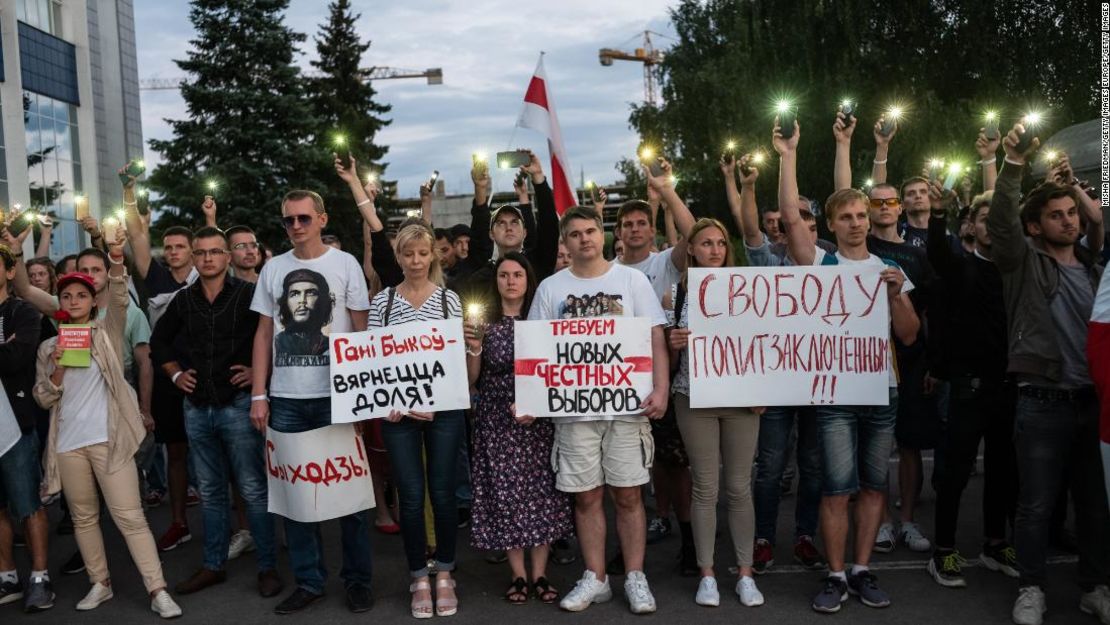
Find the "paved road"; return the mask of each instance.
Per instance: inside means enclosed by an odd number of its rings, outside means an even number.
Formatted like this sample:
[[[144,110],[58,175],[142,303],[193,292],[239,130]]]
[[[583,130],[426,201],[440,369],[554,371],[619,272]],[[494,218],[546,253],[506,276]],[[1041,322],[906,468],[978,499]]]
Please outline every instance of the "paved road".
[[[889,555],[878,555],[874,566],[884,589],[892,595],[893,605],[885,610],[870,609],[852,599],[837,616],[818,615],[810,610],[809,602],[819,585],[820,574],[801,570],[791,563],[792,495],[784,499],[778,531],[783,540],[776,552],[776,567],[756,580],[767,601],[759,608],[743,608],[731,592],[732,581],[719,569],[723,605],[718,608],[703,608],[693,603],[697,579],[679,577],[673,569],[679,541],[676,535],[648,548],[647,574],[660,608],[657,614],[640,618],[629,613],[620,587],[623,578],[614,577],[614,600],[574,616],[534,601],[522,606],[512,606],[500,599],[509,579],[507,565],[486,564],[482,553],[461,545],[458,574],[460,613],[451,620],[457,624],[528,621],[533,625],[590,621],[594,623],[671,622],[708,624],[755,620],[765,623],[830,623],[877,624],[944,623],[1007,624],[1016,588],[1015,581],[974,565],[967,570],[968,589],[946,589],[935,584],[923,569],[926,556],[901,548]],[[254,562],[250,555],[228,564],[229,581],[198,594],[177,598],[185,613],[180,622],[247,625],[262,623],[312,624],[368,622],[409,622],[406,570],[399,536],[373,535],[376,608],[364,615],[354,615],[346,610],[342,585],[337,576],[340,565],[338,527],[332,522],[324,526],[330,575],[327,598],[299,615],[279,617],[271,612],[278,599],[260,599],[254,589]],[[39,615],[25,616],[14,606],[0,607],[0,624],[27,622],[124,625],[155,622],[138,575],[115,528],[107,521],[105,532],[116,596],[95,611],[77,614],[72,608],[88,589],[86,576],[62,576],[56,571],[76,548],[72,536],[52,537],[51,562],[58,597],[55,609]],[[1063,554],[1054,554],[1048,598],[1049,625],[1097,625],[1097,620],[1078,612],[1079,589],[1074,585],[1075,559]],[[202,562],[200,507],[188,510],[195,540],[163,556],[166,577],[171,586],[188,577]],[[978,555],[982,476],[973,477],[963,504],[959,546],[969,560]],[[580,563],[551,567],[549,576],[560,589],[567,590],[582,572]],[[931,536],[934,495],[928,487],[918,517],[927,536]],[[149,516],[156,535],[169,523],[167,506],[151,510]],[[717,550],[719,563],[726,563],[730,548],[727,531],[721,531]],[[291,580],[285,552],[279,555],[280,571],[288,584]],[[18,551],[21,572],[27,570],[26,552]],[[470,533],[461,529],[460,543],[467,543]],[[610,536],[610,553],[616,550]]]

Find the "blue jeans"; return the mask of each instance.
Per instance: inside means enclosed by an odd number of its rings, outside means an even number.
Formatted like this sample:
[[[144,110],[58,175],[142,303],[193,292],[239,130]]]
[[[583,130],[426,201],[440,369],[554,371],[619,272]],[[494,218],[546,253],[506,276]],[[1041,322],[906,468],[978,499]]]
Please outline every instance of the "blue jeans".
[[[33,429],[26,433],[6,452],[0,458],[0,510],[7,509],[13,525],[18,525],[25,519],[36,513],[42,506],[39,493],[39,487],[41,480],[41,471],[38,435]]]
[[[293,574],[298,587],[314,594],[323,594],[328,573],[323,560],[323,549],[319,523],[303,523],[286,518],[284,522]],[[368,511],[363,510],[340,518],[343,565],[339,573],[347,589],[356,586],[370,587],[372,573],[372,564],[369,532]],[[270,428],[283,433],[298,433],[331,425],[330,398],[304,399],[274,398],[270,402]]]
[[[799,481],[794,517],[795,521],[795,538],[816,535],[817,530],[822,480],[821,454],[815,410],[809,407],[769,407],[761,416],[753,493],[756,523],[755,539],[764,539],[774,546],[779,506],[782,493],[781,484],[789,454],[788,446],[792,427],[797,421],[797,458]]]
[[[250,394],[242,391],[229,404],[223,406],[195,405],[186,398],[183,406],[190,458],[195,465],[201,498],[205,533],[204,546],[204,568],[216,571],[223,569],[228,555],[230,524],[228,482],[233,478],[245,504],[248,523],[257,548],[256,556],[258,571],[275,569],[274,520],[267,511],[267,481],[264,451],[265,439],[252,425],[249,418]]]
[[[458,526],[458,502],[456,494],[456,470],[461,440],[466,437],[463,411],[437,412],[431,423],[406,417],[395,423],[386,422],[382,424],[382,434],[389,456],[397,491],[403,541],[411,576],[415,579],[429,574],[426,558],[426,534],[424,518],[425,481],[433,509],[436,543],[435,557],[438,571],[454,571]],[[422,453],[426,451],[427,475],[425,480],[425,460]]]
[[[823,478],[822,492],[824,496],[846,495],[858,492],[861,487],[869,490],[885,492],[887,487],[888,467],[891,453],[894,447],[894,433],[898,402],[898,391],[891,387],[887,406],[825,406],[817,408],[817,420],[819,428],[822,454]]]
[[[1110,572],[1110,539],[1107,534],[1110,523],[1099,445],[1099,419],[1098,402],[1093,390],[1086,397],[1069,400],[1040,399],[1019,394],[1015,419],[1014,439],[1018,471],[1019,492],[1014,530],[1015,545],[1021,586],[1044,585],[1047,575],[1046,563],[1052,514],[1061,491],[1069,487],[1074,503],[1077,536],[1079,548],[1078,582],[1087,591],[1105,583]]]

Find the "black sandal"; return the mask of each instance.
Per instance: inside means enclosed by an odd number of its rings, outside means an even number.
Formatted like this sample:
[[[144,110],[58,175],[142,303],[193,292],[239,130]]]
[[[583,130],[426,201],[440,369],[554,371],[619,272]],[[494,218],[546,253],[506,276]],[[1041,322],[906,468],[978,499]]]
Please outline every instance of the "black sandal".
[[[550,584],[546,577],[540,577],[533,583],[532,587],[537,599],[546,604],[550,604],[555,602],[559,595],[557,589]]]
[[[528,584],[524,578],[519,577],[514,580],[506,591],[504,597],[510,604],[517,605],[522,605],[528,601]]]

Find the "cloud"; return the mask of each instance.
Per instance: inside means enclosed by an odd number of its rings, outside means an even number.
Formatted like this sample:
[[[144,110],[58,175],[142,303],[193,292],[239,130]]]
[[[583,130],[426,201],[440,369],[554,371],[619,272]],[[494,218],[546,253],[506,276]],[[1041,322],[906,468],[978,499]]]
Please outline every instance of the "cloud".
[[[523,93],[542,49],[575,181],[582,175],[603,182],[616,181],[615,161],[633,152],[638,139],[627,126],[629,104],[643,99],[643,72],[639,64],[619,62],[608,68],[599,65],[597,51],[603,47],[636,48],[644,28],[671,34],[666,9],[669,0],[569,0],[526,8],[516,0],[485,0],[479,3],[453,0],[353,1],[359,32],[373,42],[363,64],[423,70],[434,66],[444,69],[444,85],[430,86],[420,79],[375,82],[380,101],[393,105],[392,124],[378,135],[379,142],[389,145],[387,178],[398,179],[401,197],[412,196],[431,169],[439,169],[449,193],[468,193],[470,153],[479,146],[491,152],[509,147],[528,147],[547,155],[545,140],[533,131],[513,127],[521,108]],[[189,6],[182,2],[141,2],[135,6],[140,77],[176,77],[182,74],[172,60],[184,57],[194,34],[188,21]],[[142,97],[144,138],[170,138],[170,127],[162,120],[186,117],[185,103],[175,91],[144,91]],[[293,0],[286,15],[286,24],[309,35],[297,63],[307,68],[316,51],[313,37],[327,15],[322,0]],[[507,189],[509,176],[498,175],[494,184]],[[160,157],[147,149],[147,161],[156,164]],[[663,48],[668,41],[656,39]]]

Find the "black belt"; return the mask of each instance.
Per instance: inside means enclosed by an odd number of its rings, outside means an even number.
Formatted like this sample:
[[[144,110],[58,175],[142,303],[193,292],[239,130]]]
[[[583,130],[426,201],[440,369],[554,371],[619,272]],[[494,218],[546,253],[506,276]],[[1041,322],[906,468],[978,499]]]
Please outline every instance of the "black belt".
[[[1019,395],[1047,401],[1073,401],[1095,397],[1094,387],[1089,386],[1076,389],[1063,389],[1043,387],[1028,385],[1023,385],[1018,388]]]

